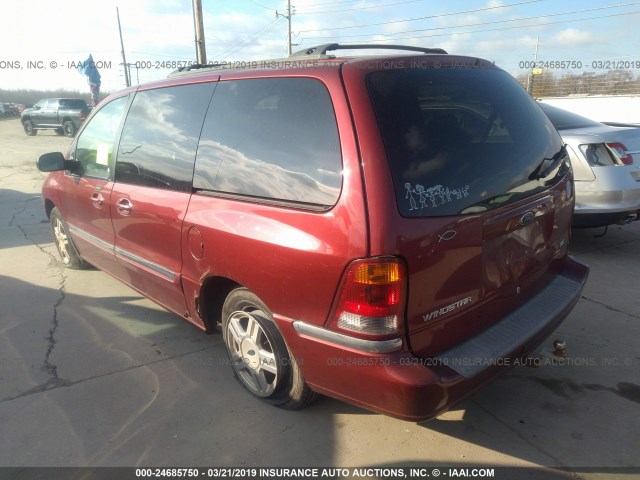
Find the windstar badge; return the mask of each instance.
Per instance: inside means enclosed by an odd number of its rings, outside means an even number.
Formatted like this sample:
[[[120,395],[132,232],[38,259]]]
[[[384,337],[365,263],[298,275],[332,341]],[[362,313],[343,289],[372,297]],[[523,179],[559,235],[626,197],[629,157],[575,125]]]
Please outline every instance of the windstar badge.
[[[428,314],[423,314],[423,321],[429,321],[449,313],[465,305],[470,304],[472,301],[471,295],[454,303],[448,305],[432,312]]]

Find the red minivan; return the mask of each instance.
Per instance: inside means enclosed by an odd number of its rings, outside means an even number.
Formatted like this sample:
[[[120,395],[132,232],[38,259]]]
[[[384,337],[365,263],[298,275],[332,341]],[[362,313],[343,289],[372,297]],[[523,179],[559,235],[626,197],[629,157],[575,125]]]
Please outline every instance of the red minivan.
[[[38,160],[39,170],[51,172],[43,186],[44,204],[62,260],[71,269],[92,264],[209,333],[222,331],[235,376],[251,394],[284,409],[304,407],[319,393],[399,418],[417,421],[437,416],[526,356],[553,331],[577,303],[589,269],[568,255],[574,196],[572,172],[561,139],[537,104],[509,74],[482,59],[447,55],[443,50],[391,46],[412,51],[411,55],[336,57],[326,52],[364,47],[331,44],[305,50],[281,61],[248,62],[245,69],[207,67],[177,72],[165,80],[130,88],[108,97],[91,113],[66,154],[48,153]]]

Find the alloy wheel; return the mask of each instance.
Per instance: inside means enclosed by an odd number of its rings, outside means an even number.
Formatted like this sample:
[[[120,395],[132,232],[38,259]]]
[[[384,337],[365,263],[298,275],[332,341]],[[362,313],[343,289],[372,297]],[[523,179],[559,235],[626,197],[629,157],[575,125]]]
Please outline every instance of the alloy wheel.
[[[277,387],[279,371],[273,346],[260,322],[256,317],[263,313],[257,310],[251,312],[241,311],[234,312],[230,317],[227,323],[226,341],[233,368],[241,381],[251,392],[260,397],[269,397]]]
[[[62,221],[60,218],[53,218],[53,229],[57,247],[62,259],[65,264],[69,264],[71,260],[69,252],[69,239],[66,230]]]

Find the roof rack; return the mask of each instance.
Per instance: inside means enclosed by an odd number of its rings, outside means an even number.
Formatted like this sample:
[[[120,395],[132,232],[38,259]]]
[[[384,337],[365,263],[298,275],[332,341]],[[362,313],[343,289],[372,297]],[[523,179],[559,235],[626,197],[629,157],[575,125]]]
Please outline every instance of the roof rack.
[[[447,54],[447,52],[440,48],[427,48],[402,45],[383,45],[361,44],[347,44],[343,45],[336,43],[330,43],[312,47],[292,53],[289,57],[326,56],[328,51],[341,50],[366,49],[384,49],[401,50],[414,51],[429,54]]]
[[[400,50],[413,51],[428,54],[447,54],[446,51],[440,48],[429,48],[401,45],[382,45],[360,44],[347,44],[343,45],[336,43],[330,43],[312,47],[292,53],[289,57],[269,60],[261,60],[247,63],[257,63],[285,62],[289,59],[312,60],[326,59],[335,58],[335,56],[326,54],[328,51],[341,50],[383,49],[390,50]],[[170,73],[167,77],[173,77],[196,73],[199,71],[232,69],[237,62],[219,62],[221,63],[202,64],[194,63],[177,69]]]
[[[205,69],[214,70],[224,69],[227,65],[219,63],[205,64],[195,63],[183,67],[179,67],[168,75],[170,77],[178,76],[182,74],[194,73],[199,70],[207,70]]]

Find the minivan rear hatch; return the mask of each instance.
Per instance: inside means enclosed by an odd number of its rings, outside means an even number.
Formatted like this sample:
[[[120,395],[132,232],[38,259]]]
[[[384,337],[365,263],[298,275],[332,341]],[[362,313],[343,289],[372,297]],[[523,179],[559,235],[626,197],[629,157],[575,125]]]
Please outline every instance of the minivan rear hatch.
[[[392,248],[394,252],[378,252],[372,239],[372,254],[392,253],[405,259],[408,272],[408,289],[406,327],[410,349],[419,356],[434,356],[457,345],[491,326],[538,293],[556,277],[566,259],[573,205],[573,188],[570,165],[559,135],[536,103],[510,75],[486,62],[467,62],[463,68],[445,58],[432,67],[383,69],[366,74],[366,82],[384,144],[393,183],[395,214],[383,230],[387,232],[386,248]]]

